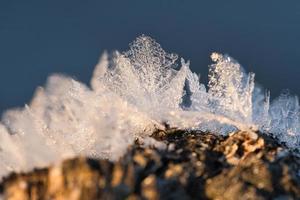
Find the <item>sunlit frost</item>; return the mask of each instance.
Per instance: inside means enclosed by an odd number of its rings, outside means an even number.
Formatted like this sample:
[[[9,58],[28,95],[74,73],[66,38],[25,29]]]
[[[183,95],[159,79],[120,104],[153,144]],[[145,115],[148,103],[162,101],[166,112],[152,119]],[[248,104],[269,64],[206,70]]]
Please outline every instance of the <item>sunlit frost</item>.
[[[253,73],[247,74],[238,62],[227,55],[213,53],[211,57],[213,64],[209,66],[208,85],[200,84],[200,76],[192,72],[189,67],[190,63],[178,58],[176,54],[168,53],[152,38],[142,35],[131,43],[128,51],[109,54],[105,51],[96,66],[90,83],[90,87],[69,77],[61,75],[53,75],[49,77],[45,87],[38,88],[30,104],[22,108],[8,110],[3,115],[0,125],[0,178],[13,171],[25,171],[37,167],[45,166],[63,159],[80,155],[91,157],[116,160],[123,155],[127,148],[137,137],[147,145],[165,149],[165,143],[156,141],[148,136],[155,130],[170,127],[191,130],[196,130],[218,134],[227,134],[238,129],[252,132],[257,130],[276,138],[291,149],[300,149],[300,111],[298,98],[285,94],[270,103],[270,93],[255,85]],[[189,102],[185,105],[183,98]]]

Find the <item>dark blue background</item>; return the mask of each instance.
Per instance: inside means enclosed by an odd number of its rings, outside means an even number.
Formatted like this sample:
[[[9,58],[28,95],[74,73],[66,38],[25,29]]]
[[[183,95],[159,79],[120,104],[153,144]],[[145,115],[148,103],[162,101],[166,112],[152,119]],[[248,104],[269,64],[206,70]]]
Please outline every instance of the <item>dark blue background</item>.
[[[299,80],[300,68],[300,0],[294,0],[284,1],[280,0],[260,1],[235,1],[165,0],[127,0],[109,0],[105,1],[95,0],[40,0],[34,1],[26,0],[0,0],[0,112],[10,107],[23,105],[30,100],[36,87],[44,84],[48,75],[54,72],[66,73],[84,82],[88,82],[99,56],[104,49],[112,50],[116,49],[125,50],[128,44],[137,36],[144,33],[154,37],[166,50],[177,53],[183,57],[191,60],[191,68],[202,74],[202,80],[206,81],[207,71],[207,66],[210,62],[209,58],[210,52],[217,51],[227,53],[235,58],[249,71],[254,71],[256,75],[256,80],[270,90],[272,95],[278,95],[282,89],[289,88],[293,94],[300,94]]]

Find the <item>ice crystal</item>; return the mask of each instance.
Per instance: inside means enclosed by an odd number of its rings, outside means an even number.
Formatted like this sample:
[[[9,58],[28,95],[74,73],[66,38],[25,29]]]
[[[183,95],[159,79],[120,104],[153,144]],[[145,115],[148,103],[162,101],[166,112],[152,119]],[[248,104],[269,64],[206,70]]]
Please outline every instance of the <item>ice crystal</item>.
[[[233,59],[227,56],[220,55],[222,54],[213,53],[211,57],[216,64],[211,65],[209,71],[209,81],[208,85],[209,89],[210,102],[213,112],[227,116],[236,120],[241,120],[247,122],[252,122],[252,94],[254,87],[254,74],[246,75],[240,65]]]
[[[135,106],[140,110],[148,113],[152,117],[158,120],[161,120],[162,112],[166,110],[175,109],[179,109],[181,102],[182,102],[183,90],[186,77],[186,73],[189,63],[185,63],[183,59],[181,61],[182,66],[179,71],[175,70],[176,66],[177,55],[173,54],[169,54],[164,51],[159,44],[149,37],[142,35],[135,40],[130,46],[130,50],[123,53],[115,53],[110,64],[103,58],[98,66],[95,73],[96,74],[101,71],[98,81],[93,80],[94,88],[98,84],[105,86],[117,94],[127,102]]]
[[[83,155],[91,157],[104,158],[115,160],[121,156],[126,149],[128,145],[134,141],[135,136],[150,129],[153,124],[149,118],[130,106],[116,95],[102,88],[103,95],[97,94],[86,86],[70,78],[58,75],[54,75],[49,78],[46,88],[39,88],[31,104],[22,109],[11,110],[6,112],[3,116],[3,120],[4,125],[1,125],[1,141],[0,145],[4,150],[0,152],[1,162],[6,167],[0,167],[1,171],[5,174],[5,168],[12,170],[28,170],[38,166],[46,166],[50,162],[78,155]]]
[[[268,91],[263,92],[263,89],[259,86],[255,86],[252,96],[252,120],[253,124],[257,124],[256,125],[260,130],[264,132],[267,131],[270,127],[269,109],[270,107],[270,92]]]
[[[284,93],[273,101],[270,107],[270,128],[269,132],[274,136],[291,148],[300,148],[300,109],[298,97],[293,97],[287,94],[288,93]]]
[[[243,69],[235,60],[228,56],[215,53],[213,53],[211,57],[215,64],[212,64],[209,68],[209,78],[208,89],[206,89],[204,85],[199,83],[199,77],[195,74],[189,71],[187,78],[189,91],[191,92],[191,105],[190,110],[202,113],[203,118],[201,123],[198,127],[202,130],[212,131],[225,134],[234,130],[234,127],[240,129],[249,129],[254,128],[252,117],[253,108],[252,103],[252,95],[254,88],[254,74],[246,74]]]
[[[284,94],[270,104],[270,93],[266,92],[254,83],[254,73],[247,74],[238,62],[228,56],[217,53],[213,53],[211,57],[214,63],[209,68],[209,82],[207,87],[200,83],[200,77],[190,70],[189,63],[181,58],[180,67],[177,55],[165,52],[157,42],[148,36],[142,35],[132,42],[128,51],[109,54],[105,52],[96,66],[89,87],[84,84],[65,76],[59,75],[50,76],[45,86],[38,88],[32,102],[23,108],[9,110],[4,113],[0,125],[0,178],[12,171],[22,171],[47,165],[65,158],[79,155],[116,160],[124,153],[128,146],[134,142],[135,138],[139,138],[144,144],[164,148],[165,144],[148,137],[155,129],[164,129],[166,125],[180,129],[208,131],[218,134],[227,134],[237,129],[246,130],[250,135],[252,131],[259,130],[276,138],[291,149],[300,149],[300,111],[298,98]],[[188,103],[183,102],[184,98]]]

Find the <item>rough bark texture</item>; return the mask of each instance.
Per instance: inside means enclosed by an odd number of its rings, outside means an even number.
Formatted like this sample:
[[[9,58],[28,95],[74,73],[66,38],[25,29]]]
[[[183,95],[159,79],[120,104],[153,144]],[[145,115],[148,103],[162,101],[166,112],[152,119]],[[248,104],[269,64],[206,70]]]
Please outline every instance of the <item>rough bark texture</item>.
[[[238,132],[225,137],[206,133],[199,133],[195,132],[189,133],[182,131],[168,131],[170,133],[158,132],[153,135],[156,139],[164,141],[167,145],[167,149],[161,150],[154,147],[144,147],[137,141],[118,162],[114,163],[104,160],[96,160],[84,158],[78,158],[65,161],[59,165],[53,166],[46,169],[41,169],[25,174],[14,174],[5,179],[0,189],[4,198],[13,200],[18,199],[50,199],[151,199],[262,199],[300,199],[300,159],[294,156],[283,147],[276,143],[274,139],[259,135],[256,137],[245,132]]]

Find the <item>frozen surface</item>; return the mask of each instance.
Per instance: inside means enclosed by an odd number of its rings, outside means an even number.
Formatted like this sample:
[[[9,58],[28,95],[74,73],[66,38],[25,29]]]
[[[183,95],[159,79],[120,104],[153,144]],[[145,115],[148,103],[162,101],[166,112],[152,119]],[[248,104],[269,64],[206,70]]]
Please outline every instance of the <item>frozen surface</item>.
[[[116,160],[124,153],[128,146],[137,138],[144,140],[144,144],[164,148],[164,144],[147,137],[156,129],[164,129],[166,124],[174,128],[208,131],[218,134],[227,134],[238,129],[250,132],[259,130],[276,138],[291,149],[300,149],[300,111],[298,98],[285,93],[270,103],[269,92],[255,86],[253,73],[247,74],[237,61],[226,55],[215,53],[211,56],[213,63],[209,68],[209,82],[207,86],[200,83],[200,77],[191,71],[188,63],[181,58],[179,63],[177,55],[165,52],[159,44],[150,37],[142,35],[130,44],[129,50],[125,52],[103,53],[95,69],[91,82],[91,87],[62,75],[53,75],[49,77],[45,87],[37,89],[31,103],[23,108],[12,109],[4,112],[0,126],[0,178],[12,171],[25,171],[37,167],[42,167],[65,158],[81,155],[92,157]],[[184,104],[183,98],[188,99],[189,105]]]

